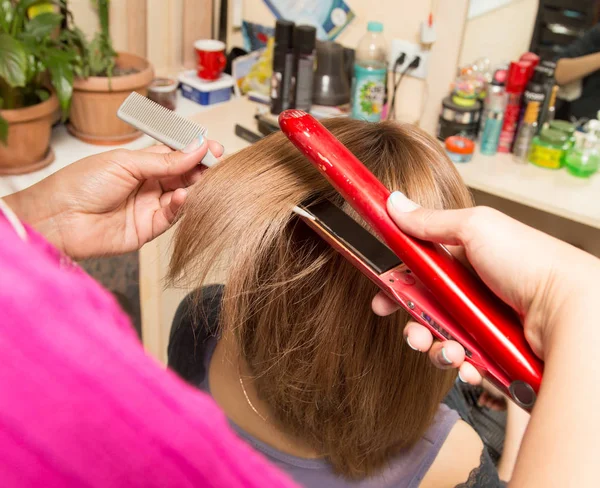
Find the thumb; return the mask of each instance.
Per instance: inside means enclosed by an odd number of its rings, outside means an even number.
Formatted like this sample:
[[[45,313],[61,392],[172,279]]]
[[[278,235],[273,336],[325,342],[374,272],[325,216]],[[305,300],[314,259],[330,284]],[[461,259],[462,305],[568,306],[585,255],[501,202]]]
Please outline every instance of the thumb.
[[[215,156],[209,151],[208,141],[201,136],[181,151],[137,151],[117,150],[118,154],[115,155],[114,160],[121,166],[139,180],[162,178],[182,175],[193,169],[201,163],[204,159],[211,160],[216,160]]]
[[[464,239],[465,231],[472,209],[452,210],[439,210],[425,209],[406,197],[403,193],[396,191],[390,195],[387,204],[388,213],[401,230],[412,236],[420,239],[447,245],[464,245]]]

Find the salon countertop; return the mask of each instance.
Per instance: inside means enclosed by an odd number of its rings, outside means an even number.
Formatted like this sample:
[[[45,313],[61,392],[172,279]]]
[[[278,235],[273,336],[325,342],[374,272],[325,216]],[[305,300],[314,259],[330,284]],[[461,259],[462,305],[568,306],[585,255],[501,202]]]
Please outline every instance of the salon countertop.
[[[455,164],[464,181],[469,187],[595,228],[600,230],[600,173],[589,179],[580,179],[572,176],[564,170],[554,171],[542,169],[529,164],[520,164],[513,161],[510,154],[498,154],[494,156],[486,156],[476,152],[471,163]],[[258,109],[259,105],[244,98],[234,99],[228,102],[210,107],[203,107],[180,97],[177,111],[207,127],[210,137],[224,144],[226,154],[230,154],[250,145],[234,134],[234,127],[236,123],[256,132],[256,125],[253,118]],[[46,169],[28,175],[0,177],[0,196],[19,190],[32,184],[73,161],[108,148],[88,145],[71,137],[62,125],[54,129],[52,144],[57,156],[56,161]],[[145,136],[124,147],[134,149],[148,146],[154,141]]]
[[[485,156],[477,151],[471,162],[455,164],[465,183],[472,188],[580,223],[600,229],[600,173],[588,179],[582,179],[572,176],[565,170],[548,170],[528,164],[514,162],[510,154],[497,154],[493,156]]]

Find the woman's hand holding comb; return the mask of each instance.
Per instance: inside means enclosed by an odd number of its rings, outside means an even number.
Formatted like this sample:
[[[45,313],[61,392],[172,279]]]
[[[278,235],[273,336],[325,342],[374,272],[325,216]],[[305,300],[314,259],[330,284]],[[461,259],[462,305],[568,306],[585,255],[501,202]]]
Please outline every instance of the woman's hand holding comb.
[[[138,151],[119,149],[97,154],[71,164],[33,186],[7,197],[6,201],[20,219],[30,224],[56,246],[72,258],[81,259],[95,256],[120,254],[138,249],[167,230],[174,222],[187,196],[187,188],[199,180],[204,167],[199,164],[209,150],[214,157],[221,157],[224,148],[217,142],[204,139],[197,139],[182,151],[174,151],[161,144]]]

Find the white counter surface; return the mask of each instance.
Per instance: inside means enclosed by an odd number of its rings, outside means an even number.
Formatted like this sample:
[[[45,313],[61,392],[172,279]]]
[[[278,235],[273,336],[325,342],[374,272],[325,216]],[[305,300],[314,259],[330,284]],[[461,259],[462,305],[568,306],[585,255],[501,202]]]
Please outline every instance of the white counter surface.
[[[510,154],[497,154],[493,156],[486,156],[476,152],[471,162],[455,165],[468,187],[525,205],[596,228],[600,230],[600,173],[588,179],[583,179],[572,176],[565,169],[557,170],[548,170],[529,164],[515,162]]]

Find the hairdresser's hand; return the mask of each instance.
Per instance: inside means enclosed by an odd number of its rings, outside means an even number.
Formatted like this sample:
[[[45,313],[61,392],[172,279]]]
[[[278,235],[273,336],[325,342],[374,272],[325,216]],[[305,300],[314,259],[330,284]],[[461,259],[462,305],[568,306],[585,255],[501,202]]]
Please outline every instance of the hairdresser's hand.
[[[28,189],[6,198],[7,202],[21,219],[31,224],[49,240],[71,257],[78,259],[101,255],[119,254],[138,249],[167,230],[173,223],[187,196],[187,187],[197,182],[204,167],[199,164],[209,149],[216,158],[222,155],[223,147],[216,141],[196,141],[183,151],[173,151],[164,146],[154,146],[142,151],[131,151],[120,149],[95,155],[74,163]]]
[[[549,339],[558,323],[565,322],[570,310],[580,304],[574,303],[597,286],[593,280],[600,275],[600,261],[588,254],[549,236],[524,225],[492,209],[480,207],[470,209],[438,211],[423,209],[400,193],[395,191],[388,202],[388,212],[402,230],[418,238],[453,246],[462,246],[468,261],[485,283],[504,301],[514,308],[522,319],[527,340],[536,354],[543,359]],[[464,361],[464,349],[455,341],[435,342],[428,329],[414,322],[409,322],[405,329],[405,335],[410,346],[420,351],[428,351],[432,362],[440,368],[459,367],[462,380],[474,384],[481,382],[481,377],[474,367]],[[398,306],[384,295],[380,294],[373,299],[373,308],[376,314],[387,315],[397,310]]]

